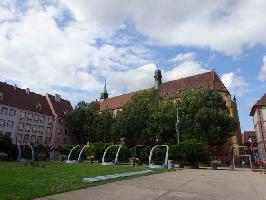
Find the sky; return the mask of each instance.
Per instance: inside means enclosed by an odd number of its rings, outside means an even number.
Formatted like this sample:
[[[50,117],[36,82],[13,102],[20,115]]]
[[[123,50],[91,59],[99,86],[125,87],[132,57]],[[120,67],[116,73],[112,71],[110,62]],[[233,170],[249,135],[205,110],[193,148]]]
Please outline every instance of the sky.
[[[109,97],[153,86],[153,78],[155,69],[161,69],[164,82],[208,71],[215,70],[232,95],[237,98],[241,127],[242,131],[254,130],[252,119],[249,115],[251,107],[266,91],[266,19],[265,15],[266,5],[266,0],[206,0],[202,1],[194,0],[97,0],[0,0],[0,80],[39,93],[61,94],[63,98],[70,100],[73,106],[80,100],[89,102],[99,98],[106,80]]]

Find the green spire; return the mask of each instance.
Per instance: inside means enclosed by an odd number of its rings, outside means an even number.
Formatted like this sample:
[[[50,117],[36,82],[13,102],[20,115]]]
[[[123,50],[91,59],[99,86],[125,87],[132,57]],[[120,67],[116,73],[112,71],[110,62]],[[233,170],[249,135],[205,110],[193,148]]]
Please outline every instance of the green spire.
[[[101,92],[101,96],[100,99],[103,100],[107,99],[108,97],[108,93],[106,87],[106,79],[105,81],[104,88],[102,94]]]

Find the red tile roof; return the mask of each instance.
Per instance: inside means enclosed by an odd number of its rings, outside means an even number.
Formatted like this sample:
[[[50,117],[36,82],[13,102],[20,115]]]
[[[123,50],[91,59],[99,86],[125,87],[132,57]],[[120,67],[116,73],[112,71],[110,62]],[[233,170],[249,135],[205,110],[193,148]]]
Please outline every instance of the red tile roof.
[[[210,88],[219,91],[229,93],[217,74],[213,71],[212,71],[204,73],[176,80],[163,83],[162,84],[159,89],[160,95],[167,98],[174,99],[178,97],[182,92],[200,87]],[[130,100],[134,94],[145,90],[141,90],[141,91],[138,91],[110,98],[100,103],[100,111],[107,109],[113,110],[118,109],[120,108]]]
[[[65,115],[65,111],[66,113],[72,111],[73,109],[72,105],[71,105],[70,101],[60,98],[60,101],[59,102],[55,101],[55,96],[54,96],[50,94],[48,94],[48,96],[51,102],[56,114],[61,117],[64,117]]]
[[[265,92],[264,96],[262,96],[260,100],[259,99],[255,105],[253,105],[253,106],[250,113],[250,116],[253,116],[255,112],[255,109],[258,107],[262,106],[266,106],[266,94]]]
[[[33,92],[29,92],[29,94],[27,94],[25,89],[22,89],[2,82],[0,82],[0,91],[3,95],[3,101],[0,101],[0,104],[8,105],[14,107],[26,110],[53,116],[47,101],[46,100],[45,96],[40,95]],[[41,109],[39,110],[36,108],[37,104],[41,104]]]

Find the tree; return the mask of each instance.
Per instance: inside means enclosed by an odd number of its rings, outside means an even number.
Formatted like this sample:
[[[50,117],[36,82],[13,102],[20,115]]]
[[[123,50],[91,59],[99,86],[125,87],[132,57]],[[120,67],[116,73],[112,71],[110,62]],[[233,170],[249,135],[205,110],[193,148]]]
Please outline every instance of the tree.
[[[86,137],[87,134],[86,133],[84,125],[86,121],[87,115],[87,114],[86,110],[88,109],[88,105],[86,102],[82,101],[78,103],[73,110],[74,111],[69,112],[66,117],[66,121],[69,131],[70,134],[76,137],[79,143],[84,143],[84,141]]]
[[[97,114],[95,121],[95,125],[97,141],[108,142],[112,141],[111,140],[111,132],[112,126],[114,122],[114,117],[112,112],[108,110],[106,110],[101,113]]]
[[[180,120],[179,124],[179,128],[181,139],[196,139],[203,142],[210,144],[222,144],[227,142],[227,138],[231,136],[237,127],[237,123],[234,118],[230,117],[228,109],[225,102],[220,94],[216,91],[210,89],[204,88],[200,88],[188,92],[181,96],[178,106],[179,116]]]
[[[131,101],[124,106],[122,111],[117,115],[116,121],[114,125],[113,132],[113,139],[116,140],[121,137],[125,137],[129,145],[134,145],[137,143],[143,143],[148,145],[152,145],[156,143],[156,138],[159,138],[161,142],[165,143],[175,136],[175,130],[176,110],[173,102],[161,98],[157,90],[148,90],[143,92],[135,94],[132,98]]]
[[[85,103],[84,101],[78,103],[74,110],[70,112],[67,116],[67,126],[68,124],[70,134],[77,138],[79,144],[85,144],[89,141],[90,142],[96,142],[101,141],[106,142],[110,142],[111,138],[111,128],[114,120],[111,112],[106,110],[99,114],[99,106],[98,102]]]

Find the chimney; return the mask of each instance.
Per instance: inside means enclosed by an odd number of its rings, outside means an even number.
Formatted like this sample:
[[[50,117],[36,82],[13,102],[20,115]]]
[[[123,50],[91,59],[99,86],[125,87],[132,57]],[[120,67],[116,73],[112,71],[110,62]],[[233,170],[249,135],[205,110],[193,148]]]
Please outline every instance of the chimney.
[[[55,94],[55,100],[56,102],[60,102],[61,96],[59,94]]]
[[[28,88],[26,88],[26,94],[29,94],[30,93],[30,89]]]
[[[158,68],[156,71],[155,69],[155,73],[154,80],[155,78],[154,82],[155,80],[154,85],[154,87],[155,89],[159,89],[160,85],[161,87],[162,81],[162,77],[161,72]]]
[[[14,84],[14,88],[16,91],[17,86],[18,85]]]

